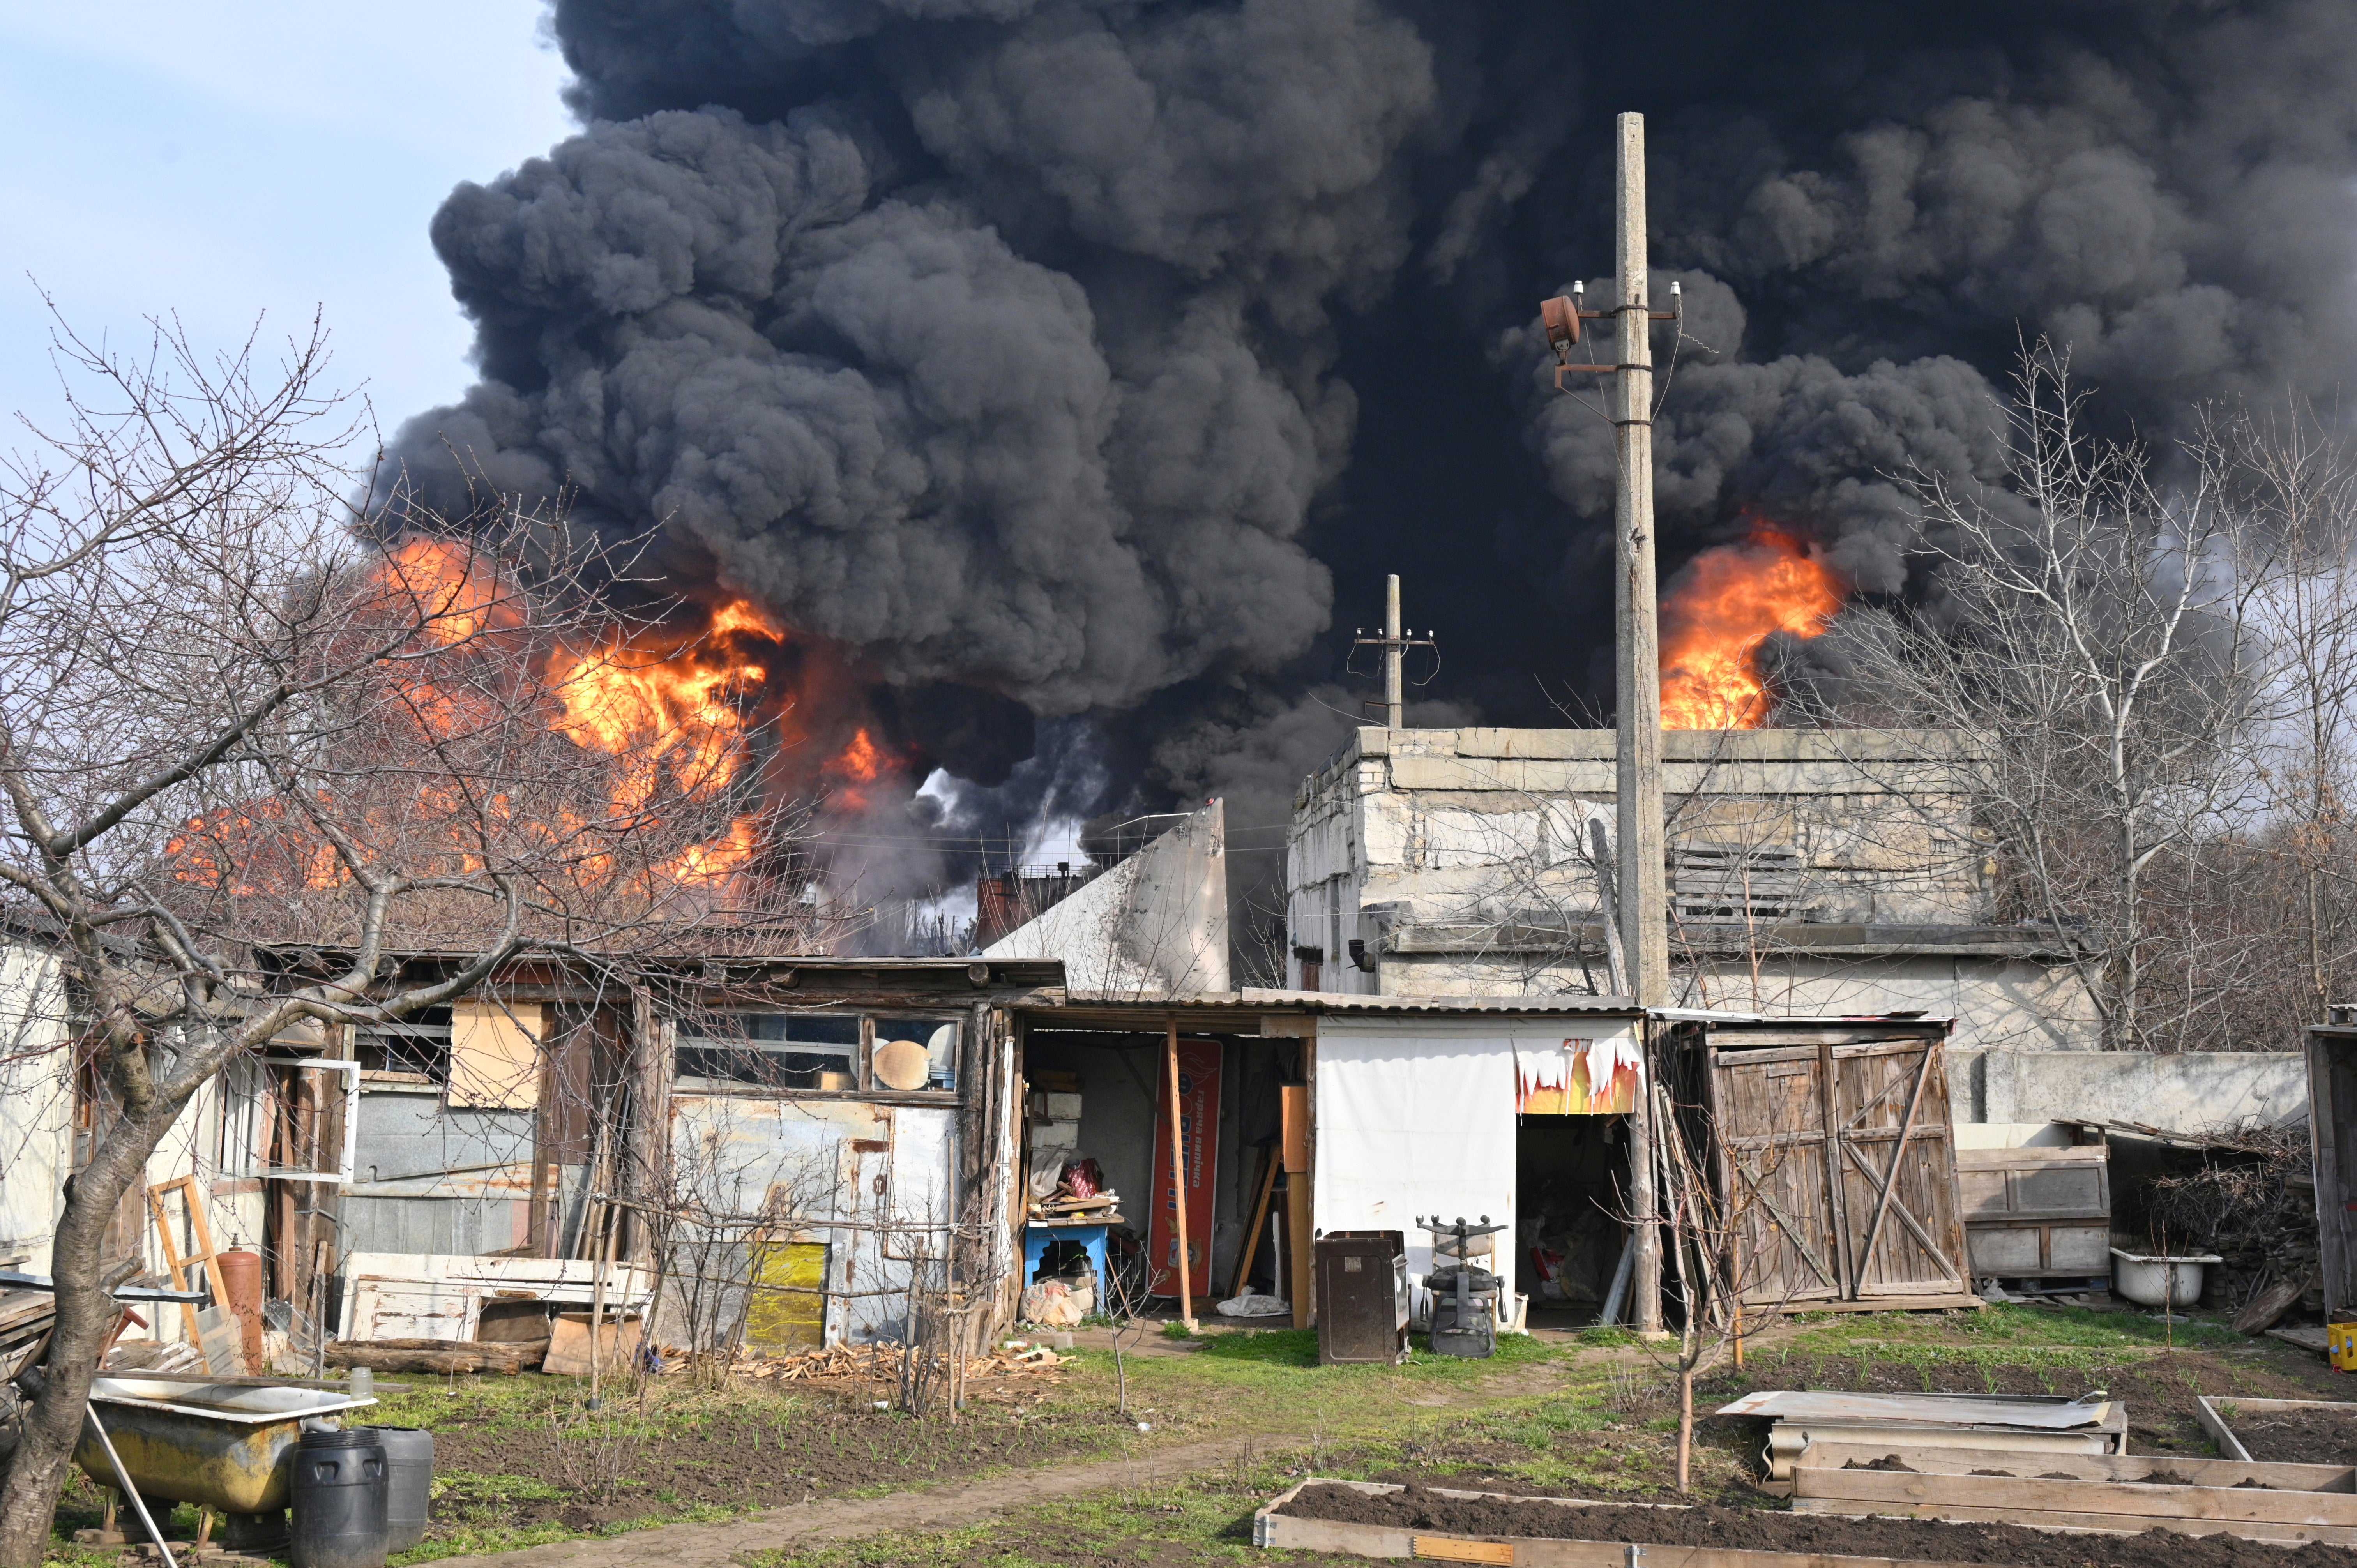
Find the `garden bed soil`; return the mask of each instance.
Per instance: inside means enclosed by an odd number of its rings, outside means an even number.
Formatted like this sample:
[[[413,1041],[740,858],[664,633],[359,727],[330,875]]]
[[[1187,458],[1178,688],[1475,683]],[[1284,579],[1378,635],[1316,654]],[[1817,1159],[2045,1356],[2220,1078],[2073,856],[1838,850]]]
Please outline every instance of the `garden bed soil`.
[[[1600,1506],[1572,1508],[1542,1501],[1448,1498],[1421,1487],[1374,1497],[1340,1485],[1309,1485],[1280,1511],[1294,1517],[1476,1537],[1533,1537],[1659,1545],[1883,1557],[1913,1562],[2007,1564],[2018,1568],[2357,1568],[2357,1549],[2311,1544],[2291,1548],[2222,1535],[2189,1536],[2155,1529],[2135,1536],[2049,1532],[2016,1526],[1792,1514],[1766,1509]]]
[[[2255,1461],[2357,1466],[2357,1410],[2283,1412],[2230,1411],[2223,1412],[2229,1427]],[[2231,1407],[2231,1395],[2214,1402]]]
[[[1101,1448],[1125,1423],[1108,1412],[1042,1412],[1018,1417],[1008,1410],[969,1405],[957,1423],[797,1399],[704,1415],[693,1430],[644,1436],[591,1421],[566,1430],[443,1426],[435,1431],[437,1486],[428,1538],[465,1524],[494,1523],[510,1528],[551,1522],[582,1530],[716,1507],[737,1509],[774,1507],[870,1488],[917,1487],[999,1467],[1029,1465]],[[518,1480],[560,1490],[557,1498],[516,1497]]]

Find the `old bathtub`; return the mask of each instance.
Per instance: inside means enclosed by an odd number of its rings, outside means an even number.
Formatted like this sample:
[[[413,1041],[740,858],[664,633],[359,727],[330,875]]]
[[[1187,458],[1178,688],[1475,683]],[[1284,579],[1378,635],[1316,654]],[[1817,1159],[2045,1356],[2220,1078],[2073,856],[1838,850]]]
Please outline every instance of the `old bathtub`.
[[[353,1398],[335,1391],[281,1386],[169,1381],[135,1376],[100,1377],[93,1385],[91,1404],[142,1495],[243,1514],[275,1512],[289,1506],[291,1455],[306,1420],[340,1414],[377,1402],[371,1398]],[[74,1461],[95,1482],[111,1488],[117,1484],[102,1447],[86,1425]]]

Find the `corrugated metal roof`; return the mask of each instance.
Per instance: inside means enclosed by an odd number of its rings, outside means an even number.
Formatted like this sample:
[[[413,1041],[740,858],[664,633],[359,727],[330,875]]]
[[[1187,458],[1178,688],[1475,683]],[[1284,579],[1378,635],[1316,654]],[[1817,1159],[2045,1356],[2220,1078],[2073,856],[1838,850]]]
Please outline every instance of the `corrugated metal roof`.
[[[1784,1025],[1801,1026],[1841,1024],[1928,1026],[1952,1026],[1957,1020],[1950,1015],[1913,1012],[1859,1015],[1798,1015],[1746,1013],[1710,1009],[1656,1008],[1649,1015],[1663,1022]]]
[[[1129,1011],[1146,1018],[1217,1012],[1272,1011],[1294,1013],[1417,1015],[1606,1015],[1633,1016],[1641,1010],[1625,997],[1566,994],[1540,997],[1416,997],[1248,988],[1233,993],[1202,993],[1177,997],[1142,997],[1135,994],[1068,991],[1064,1004],[1047,1004],[1049,1012],[1060,1005],[1099,1012]]]
[[[1246,988],[1235,994],[1246,1005],[1298,1007],[1306,1011],[1331,1014],[1400,1015],[1437,1015],[1555,1014],[1635,1015],[1642,1011],[1630,997],[1566,993],[1544,996],[1494,997],[1372,995],[1256,988]]]

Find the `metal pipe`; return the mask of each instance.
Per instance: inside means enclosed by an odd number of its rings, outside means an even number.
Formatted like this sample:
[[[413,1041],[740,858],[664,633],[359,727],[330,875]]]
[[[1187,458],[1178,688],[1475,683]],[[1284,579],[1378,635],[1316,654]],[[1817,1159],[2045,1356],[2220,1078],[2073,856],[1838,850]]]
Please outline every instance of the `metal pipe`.
[[[1625,1238],[1598,1320],[1600,1326],[1611,1326],[1618,1322],[1632,1271],[1634,1251],[1631,1239]]]
[[[160,1529],[156,1526],[139,1491],[130,1479],[124,1465],[92,1405],[85,1403],[85,1417],[104,1450],[121,1489],[131,1504],[162,1557],[166,1568],[177,1568],[177,1564]]]

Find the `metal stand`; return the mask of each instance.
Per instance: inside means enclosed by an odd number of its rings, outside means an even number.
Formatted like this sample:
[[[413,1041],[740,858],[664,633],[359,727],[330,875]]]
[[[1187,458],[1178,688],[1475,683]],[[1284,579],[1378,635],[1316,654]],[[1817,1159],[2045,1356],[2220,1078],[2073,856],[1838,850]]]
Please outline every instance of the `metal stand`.
[[[1470,1262],[1472,1255],[1490,1251],[1489,1238],[1507,1228],[1482,1216],[1479,1224],[1469,1224],[1460,1216],[1452,1222],[1417,1217],[1415,1223],[1434,1234],[1434,1267],[1426,1279],[1434,1297],[1431,1341],[1434,1353],[1468,1358],[1488,1358],[1495,1354],[1499,1275]]]

